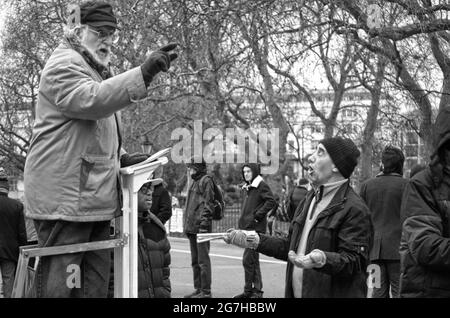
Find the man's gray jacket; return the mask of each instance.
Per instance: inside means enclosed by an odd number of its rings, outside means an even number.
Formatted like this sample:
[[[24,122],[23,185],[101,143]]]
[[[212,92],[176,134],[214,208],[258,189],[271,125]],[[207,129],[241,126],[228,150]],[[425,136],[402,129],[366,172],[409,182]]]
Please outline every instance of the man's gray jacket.
[[[44,220],[59,220],[81,222],[103,221],[110,220],[120,212],[119,150],[120,146],[119,117],[116,112],[137,100],[147,96],[147,90],[139,67],[104,80],[96,70],[90,66],[83,56],[71,47],[66,41],[55,50],[45,65],[40,82],[32,140],[25,164],[25,198],[26,214],[29,218]]]

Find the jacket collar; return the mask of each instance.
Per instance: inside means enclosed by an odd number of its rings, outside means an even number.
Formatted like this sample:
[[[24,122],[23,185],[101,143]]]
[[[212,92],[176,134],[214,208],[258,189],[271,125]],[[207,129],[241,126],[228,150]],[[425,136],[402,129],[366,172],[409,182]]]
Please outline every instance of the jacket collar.
[[[339,181],[326,184],[322,185],[319,186],[315,191],[316,200],[320,201],[323,197],[328,195],[330,192],[339,187],[343,184],[348,181],[348,179],[344,179]]]
[[[95,70],[96,70],[103,80],[107,79],[113,76],[110,67],[106,67],[103,65],[99,64],[85,48],[66,37],[63,42],[65,46],[70,48],[79,53],[83,58],[89,65],[91,67]]]
[[[349,191],[350,187],[350,183],[348,179],[340,185],[338,190],[329,204],[317,217],[316,221],[324,217],[332,214],[336,212],[341,209],[342,204],[347,200],[347,195]],[[310,191],[307,195],[302,211],[297,217],[294,222],[301,224],[303,224],[309,209],[309,207],[315,194],[315,191]]]
[[[390,173],[386,174],[382,172],[379,173],[375,176],[378,177],[385,176],[389,176],[404,177],[400,174],[396,173]]]
[[[259,185],[263,180],[263,178],[259,175],[255,178],[254,178],[251,184],[245,184],[241,187],[244,189],[248,191],[250,187],[252,187],[257,188]]]

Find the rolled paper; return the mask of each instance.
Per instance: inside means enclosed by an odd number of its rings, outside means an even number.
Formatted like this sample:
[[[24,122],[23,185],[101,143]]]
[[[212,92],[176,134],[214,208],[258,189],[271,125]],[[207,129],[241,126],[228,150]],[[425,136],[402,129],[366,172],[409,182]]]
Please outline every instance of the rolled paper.
[[[197,234],[197,243],[201,243],[217,239],[222,239],[228,233],[222,232],[220,233],[203,233]]]

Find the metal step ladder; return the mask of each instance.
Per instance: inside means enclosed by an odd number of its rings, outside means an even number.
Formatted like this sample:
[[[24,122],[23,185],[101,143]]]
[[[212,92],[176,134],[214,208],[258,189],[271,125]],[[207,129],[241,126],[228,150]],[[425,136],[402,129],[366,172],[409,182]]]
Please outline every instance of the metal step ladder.
[[[155,154],[145,161],[138,164],[120,169],[122,184],[123,199],[122,216],[115,220],[115,235],[113,239],[109,240],[39,248],[37,245],[24,246],[20,247],[19,257],[13,289],[11,297],[16,298],[26,297],[28,283],[31,275],[36,271],[38,262],[40,257],[55,255],[66,254],[105,249],[114,249],[114,298],[137,298],[138,292],[138,205],[137,194],[139,190],[145,183],[150,182],[152,173],[160,166],[167,164],[168,160],[164,155],[170,151],[170,148],[166,148]],[[34,265],[30,266],[30,261],[33,257],[35,260]]]

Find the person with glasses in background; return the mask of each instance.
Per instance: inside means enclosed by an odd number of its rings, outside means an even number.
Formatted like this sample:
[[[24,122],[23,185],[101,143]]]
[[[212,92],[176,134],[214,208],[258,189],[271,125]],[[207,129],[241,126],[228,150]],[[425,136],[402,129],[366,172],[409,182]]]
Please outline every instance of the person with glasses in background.
[[[71,5],[61,44],[54,50],[43,69],[40,81],[32,138],[26,161],[24,175],[26,216],[34,220],[39,247],[63,245],[105,240],[110,237],[110,222],[121,214],[122,200],[119,169],[145,160],[149,154],[128,154],[123,150],[120,129],[120,110],[147,96],[149,84],[160,71],[167,72],[178,54],[172,52],[178,44],[169,44],[150,54],[142,64],[115,76],[110,65],[113,44],[117,39],[118,22],[110,4],[99,1],[88,1],[77,5]],[[110,250],[99,250],[82,253],[42,257],[37,270],[32,297],[107,297],[110,270]]]

